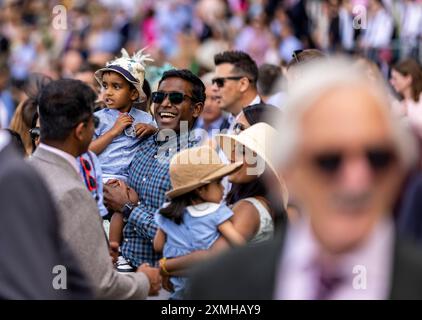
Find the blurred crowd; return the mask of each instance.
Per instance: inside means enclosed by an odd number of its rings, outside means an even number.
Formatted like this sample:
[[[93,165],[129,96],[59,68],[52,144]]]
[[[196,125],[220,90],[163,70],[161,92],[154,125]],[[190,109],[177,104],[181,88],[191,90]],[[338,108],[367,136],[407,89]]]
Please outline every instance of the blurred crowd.
[[[20,100],[21,86],[31,72],[41,72],[55,79],[61,77],[72,77],[81,70],[87,70],[93,65],[102,65],[119,53],[121,47],[126,47],[130,53],[148,45],[148,51],[155,60],[155,65],[160,66],[167,62],[178,68],[187,68],[200,75],[213,69],[212,59],[214,54],[229,49],[245,50],[259,65],[266,63],[278,65],[289,62],[293,51],[308,48],[317,48],[325,52],[347,52],[351,54],[362,54],[381,65],[384,74],[388,75],[388,66],[400,59],[411,57],[422,61],[422,2],[418,0],[252,0],[171,0],[161,1],[143,0],[49,1],[3,0],[0,5],[0,44],[1,90],[10,89],[15,103]]]

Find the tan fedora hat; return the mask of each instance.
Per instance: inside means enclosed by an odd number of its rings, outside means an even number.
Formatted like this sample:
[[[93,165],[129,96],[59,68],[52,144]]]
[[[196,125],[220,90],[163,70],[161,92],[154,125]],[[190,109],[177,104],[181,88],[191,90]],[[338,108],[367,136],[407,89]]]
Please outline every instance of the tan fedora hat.
[[[272,127],[266,123],[260,122],[248,128],[237,135],[227,134],[220,134],[216,135],[217,142],[223,151],[229,159],[232,157],[231,151],[232,151],[233,142],[239,143],[255,153],[265,161],[265,163],[270,169],[280,183],[283,203],[286,209],[289,197],[288,191],[283,178],[278,174],[271,160],[273,158],[272,153],[276,149],[277,131]]]
[[[188,148],[174,155],[170,163],[170,179],[173,189],[167,192],[166,196],[171,199],[187,193],[211,182],[216,179],[221,178],[233,172],[243,164],[242,162],[233,163],[228,165],[223,163],[214,149],[208,146],[202,146],[200,147]]]

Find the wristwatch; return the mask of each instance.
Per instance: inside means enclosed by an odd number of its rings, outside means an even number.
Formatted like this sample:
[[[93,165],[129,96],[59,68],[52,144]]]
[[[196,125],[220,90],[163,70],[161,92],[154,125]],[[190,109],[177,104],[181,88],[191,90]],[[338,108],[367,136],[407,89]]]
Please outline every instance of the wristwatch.
[[[128,203],[125,203],[121,210],[122,214],[123,214],[124,218],[128,219],[130,215],[134,208],[140,204],[140,202],[134,204],[130,202],[126,202]]]

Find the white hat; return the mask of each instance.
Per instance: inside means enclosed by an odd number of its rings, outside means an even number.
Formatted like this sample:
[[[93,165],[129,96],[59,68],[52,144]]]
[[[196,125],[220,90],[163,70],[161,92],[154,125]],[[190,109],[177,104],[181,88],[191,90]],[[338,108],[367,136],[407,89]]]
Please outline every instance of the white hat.
[[[111,61],[107,62],[106,67],[100,69],[95,72],[94,76],[98,83],[102,86],[102,77],[104,72],[111,71],[116,72],[122,75],[128,82],[132,83],[137,90],[139,94],[139,99],[146,96],[142,89],[143,84],[145,76],[146,61],[154,61],[149,54],[142,54],[145,48],[137,52],[131,57],[129,55],[127,51],[123,48],[121,50],[122,56]]]
[[[278,174],[271,160],[272,159],[272,152],[276,149],[277,131],[268,124],[260,122],[248,128],[237,135],[227,134],[220,134],[216,135],[217,143],[221,146],[223,151],[230,160],[231,156],[231,142],[234,141],[242,145],[256,153],[262,158],[280,183],[283,203],[284,207],[287,208],[288,200],[288,191],[283,178]]]

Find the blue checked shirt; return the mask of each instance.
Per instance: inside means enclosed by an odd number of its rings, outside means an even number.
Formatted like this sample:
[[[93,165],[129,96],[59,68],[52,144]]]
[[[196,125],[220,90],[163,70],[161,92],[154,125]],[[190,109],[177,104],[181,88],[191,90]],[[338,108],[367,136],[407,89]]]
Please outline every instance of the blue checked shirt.
[[[177,152],[188,147],[192,147],[198,144],[200,140],[196,137],[188,141],[188,133],[181,136],[174,136],[166,141],[159,141],[159,133],[151,136],[142,143],[129,167],[129,176],[128,183],[137,193],[139,197],[140,205],[131,212],[123,233],[122,254],[128,261],[132,265],[136,267],[144,263],[148,263],[153,266],[157,266],[158,260],[162,257],[153,250],[153,240],[157,229],[157,225],[154,219],[154,215],[166,200],[165,196],[165,192],[171,189],[169,173],[169,163],[173,155]]]

